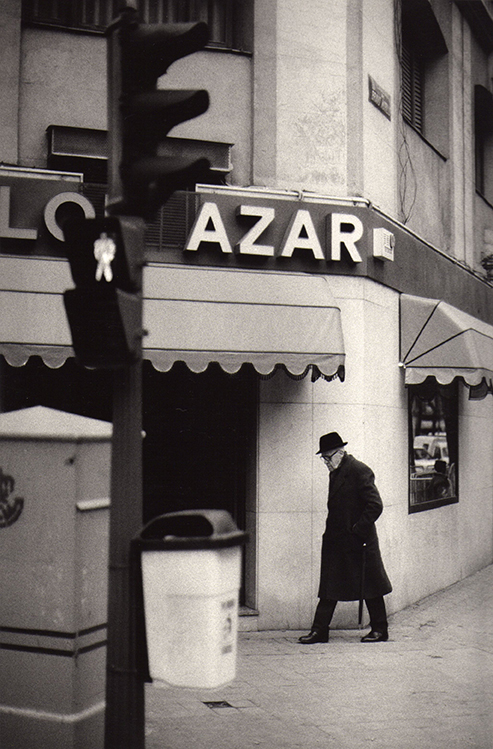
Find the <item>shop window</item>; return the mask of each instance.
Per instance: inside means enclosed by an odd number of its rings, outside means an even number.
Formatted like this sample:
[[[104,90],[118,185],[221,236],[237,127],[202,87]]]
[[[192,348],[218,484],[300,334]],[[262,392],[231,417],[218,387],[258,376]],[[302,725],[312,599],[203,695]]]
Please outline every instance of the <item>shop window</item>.
[[[428,378],[426,382],[418,386],[409,386],[409,462],[410,468],[409,491],[409,513],[432,509],[458,501],[458,398],[457,385],[453,383],[447,386],[440,386],[434,378]]]
[[[493,204],[493,95],[487,88],[476,84],[474,101],[475,105],[475,185],[477,192],[491,204]]]
[[[447,44],[428,0],[408,0],[402,7],[401,72],[401,92],[402,114],[405,121],[442,155],[446,155],[448,148],[448,115],[449,95]]]
[[[179,0],[138,0],[137,5],[141,21],[145,23],[167,23],[205,21],[209,27],[209,46],[221,48],[251,51],[251,10],[252,2],[241,0]],[[33,25],[100,33],[104,30],[117,15],[122,3],[118,0],[23,0],[22,7],[23,22]]]

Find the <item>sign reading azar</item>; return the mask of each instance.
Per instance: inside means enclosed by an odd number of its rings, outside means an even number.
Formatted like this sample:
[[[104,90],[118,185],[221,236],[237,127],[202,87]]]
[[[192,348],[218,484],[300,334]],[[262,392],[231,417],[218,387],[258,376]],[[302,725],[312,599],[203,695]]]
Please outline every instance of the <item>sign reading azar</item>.
[[[198,251],[202,243],[217,243],[223,253],[232,253],[258,256],[291,258],[295,249],[304,249],[310,251],[316,260],[326,260],[337,261],[341,260],[341,248],[345,247],[352,261],[357,264],[363,260],[357,247],[358,241],[362,238],[364,231],[363,223],[360,218],[352,214],[334,212],[325,216],[325,234],[324,241],[325,251],[316,229],[311,212],[306,209],[297,209],[292,213],[283,236],[278,246],[261,243],[262,236],[275,220],[275,208],[270,206],[253,205],[239,205],[236,210],[236,216],[256,219],[243,236],[232,246],[217,204],[209,201],[203,203],[198,213],[184,248],[187,251]]]
[[[292,257],[302,251],[303,259],[329,262],[345,260],[355,265],[364,263],[369,255],[384,260],[394,260],[395,237],[391,229],[375,226],[367,206],[355,206],[313,201],[302,203],[295,196],[283,199],[252,195],[242,196],[243,202],[238,205],[238,195],[224,187],[225,193],[213,196],[204,196],[185,244],[172,249],[181,255],[202,250],[213,244],[224,255],[255,258],[294,259],[290,266],[299,263],[300,258]],[[48,179],[49,173],[33,170],[24,176],[22,168],[3,170],[0,166],[0,249],[5,240],[5,250],[12,249],[12,240],[27,240],[37,243],[37,250],[42,254],[59,254],[63,249],[64,236],[61,225],[68,212],[82,213],[87,218],[95,218],[95,209],[89,200],[79,192],[80,184],[71,174],[62,179],[56,172]]]

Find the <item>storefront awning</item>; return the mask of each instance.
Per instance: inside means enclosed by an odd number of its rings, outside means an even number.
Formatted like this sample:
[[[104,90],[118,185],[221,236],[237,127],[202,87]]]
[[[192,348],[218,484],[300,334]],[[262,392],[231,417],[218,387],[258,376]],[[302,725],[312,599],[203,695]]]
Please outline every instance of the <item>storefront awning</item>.
[[[340,312],[331,293],[328,279],[320,275],[235,269],[203,268],[152,264],[144,269],[144,327],[148,332],[144,339],[144,356],[160,371],[168,371],[175,361],[184,361],[193,372],[202,372],[212,362],[218,362],[227,373],[234,373],[245,363],[251,363],[260,374],[268,375],[281,365],[293,376],[302,377],[311,367],[328,379],[338,375],[343,378],[345,360]],[[50,368],[60,367],[73,353],[62,297],[64,289],[73,287],[68,265],[65,261],[41,258],[3,257],[2,262],[0,332],[0,352],[12,366],[23,366],[32,355],[39,355]]]
[[[400,305],[401,364],[405,369],[405,380],[407,385],[419,384],[431,375],[441,384],[448,384],[457,377],[461,377],[469,386],[479,386],[483,381],[490,382],[493,377],[493,326],[481,321],[443,301],[402,294]]]
[[[340,312],[331,293],[328,279],[320,275],[247,270],[151,265],[145,269],[144,286],[145,291],[144,324],[149,333],[144,342],[145,355],[159,371],[168,371],[176,360],[184,361],[193,372],[204,371],[210,362],[215,361],[228,373],[237,372],[243,363],[250,362],[261,375],[269,375],[281,364],[292,376],[303,376],[312,365],[325,377],[331,378],[339,373],[343,378],[344,350]]]

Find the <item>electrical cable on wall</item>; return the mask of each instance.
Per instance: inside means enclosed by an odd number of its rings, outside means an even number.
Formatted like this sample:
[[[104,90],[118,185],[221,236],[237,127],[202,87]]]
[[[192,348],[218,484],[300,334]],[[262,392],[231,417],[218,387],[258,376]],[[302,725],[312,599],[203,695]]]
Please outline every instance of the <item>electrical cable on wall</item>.
[[[394,0],[394,39],[399,68],[399,94],[397,98],[399,132],[401,137],[398,149],[398,158],[400,171],[398,177],[399,206],[402,224],[407,224],[411,217],[417,197],[417,181],[416,174],[412,160],[403,116],[402,105],[403,88],[402,79],[402,0]],[[409,207],[405,208],[408,201]]]

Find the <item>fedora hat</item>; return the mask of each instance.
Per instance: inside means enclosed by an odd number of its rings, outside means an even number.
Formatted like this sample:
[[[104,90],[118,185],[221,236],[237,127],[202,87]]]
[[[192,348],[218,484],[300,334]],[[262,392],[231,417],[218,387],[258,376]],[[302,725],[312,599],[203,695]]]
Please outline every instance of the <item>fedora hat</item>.
[[[324,452],[341,448],[348,444],[347,442],[343,442],[341,438],[337,432],[331,432],[320,437],[319,444],[319,449],[317,454]]]

